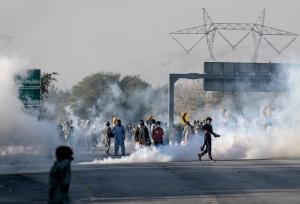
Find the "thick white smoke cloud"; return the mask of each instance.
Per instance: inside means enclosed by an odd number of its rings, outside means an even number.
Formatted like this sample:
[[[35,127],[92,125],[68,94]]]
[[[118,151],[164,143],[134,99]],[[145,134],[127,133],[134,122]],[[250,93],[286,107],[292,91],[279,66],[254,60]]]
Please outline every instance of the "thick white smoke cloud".
[[[212,110],[199,110],[198,114],[202,116],[201,112],[209,113],[214,119],[213,124],[215,132],[221,134],[222,138],[213,138],[212,144],[213,148],[213,156],[217,159],[255,159],[275,157],[287,157],[300,156],[300,138],[299,134],[300,128],[299,124],[300,120],[299,103],[300,105],[300,67],[296,66],[286,70],[287,76],[287,90],[279,93],[242,93],[238,96],[233,98],[225,98],[219,107],[216,107]],[[97,164],[120,163],[147,162],[156,162],[179,161],[196,160],[203,138],[196,137],[186,146],[169,145],[159,149],[153,148],[138,148],[129,156],[116,159],[109,158],[101,160],[94,159],[94,161],[82,163],[83,164]],[[272,109],[270,110],[271,114],[266,117],[264,108],[271,104]],[[228,109],[227,114],[222,114],[221,107]],[[272,124],[272,126],[266,126],[266,124]],[[234,106],[238,103],[239,107]]]
[[[24,112],[23,106],[18,98],[18,89],[15,83],[15,78],[16,74],[25,73],[25,62],[18,59],[14,59],[5,57],[0,57],[0,85],[1,89],[0,94],[0,155],[19,153],[36,153],[46,148],[53,146],[56,137],[55,125],[46,121],[39,121],[36,116]]]
[[[231,98],[224,100],[220,106],[228,108],[228,118],[222,118],[219,107],[209,110],[199,110],[199,118],[202,117],[201,112],[209,113],[215,119],[213,124],[216,132],[221,134],[222,138],[213,138],[213,154],[216,159],[262,158],[273,157],[300,156],[300,150],[299,124],[300,120],[299,108],[300,100],[300,71],[298,66],[288,69],[288,91],[277,94],[241,94],[238,98],[240,107],[238,111],[234,105],[235,101]],[[0,154],[4,155],[7,154],[28,152],[33,153],[41,152],[43,148],[53,148],[58,137],[55,124],[45,121],[40,121],[34,116],[24,112],[23,107],[18,98],[18,91],[14,80],[15,74],[23,72],[25,63],[17,59],[13,59],[1,57],[0,62],[1,73],[0,78],[0,85],[1,89],[0,96]],[[203,138],[195,137],[188,146],[176,146],[174,145],[166,146],[160,149],[152,148],[137,148],[130,156],[119,159],[111,159],[97,160],[87,163],[120,163],[143,162],[163,162],[172,161],[195,160]],[[262,113],[262,108],[272,102],[272,126],[265,130],[264,125],[268,120]],[[93,124],[99,124],[94,127],[95,132],[99,132],[103,127],[105,119],[101,115],[94,117]],[[146,91],[142,97],[138,94],[132,101],[143,100],[150,100]],[[118,87],[111,87],[115,89],[116,99],[118,96]],[[112,105],[109,109],[115,109]],[[79,130],[74,123],[75,129]],[[76,133],[80,136],[82,133]],[[74,114],[71,118],[75,118]]]
[[[299,156],[300,152],[299,145],[300,145],[299,128],[300,115],[299,111],[300,97],[299,91],[300,85],[300,72],[299,67],[296,66],[286,70],[288,78],[287,85],[288,88],[286,92],[282,92],[276,95],[271,96],[267,94],[257,96],[257,94],[251,97],[251,94],[247,94],[248,100],[242,103],[243,107],[242,108],[244,118],[242,118],[235,112],[232,113],[233,116],[240,117],[236,126],[229,126],[220,128],[219,131],[224,134],[221,140],[217,140],[214,144],[215,154],[220,158],[256,158],[279,157]],[[255,106],[265,107],[268,103],[272,103],[272,116],[268,119],[262,114],[258,112]],[[270,119],[273,125],[265,130],[264,126]],[[246,121],[244,117],[248,117]]]
[[[90,162],[83,162],[79,164],[102,164],[125,163],[134,163],[157,162],[180,161],[187,161],[196,159],[197,154],[200,144],[199,138],[193,138],[190,144],[186,146],[174,145],[165,146],[160,148],[152,147],[144,147],[136,146],[134,152],[129,156],[125,156],[121,158],[111,158],[111,157],[100,160],[96,159]]]

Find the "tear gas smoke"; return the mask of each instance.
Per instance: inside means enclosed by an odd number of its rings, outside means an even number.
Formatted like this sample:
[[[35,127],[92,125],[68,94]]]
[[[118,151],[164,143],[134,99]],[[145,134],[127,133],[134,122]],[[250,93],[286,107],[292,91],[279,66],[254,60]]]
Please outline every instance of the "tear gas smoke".
[[[224,97],[222,101],[218,106],[208,110],[200,109],[193,117],[199,119],[206,116],[202,113],[207,113],[214,118],[214,130],[223,136],[217,139],[213,138],[213,155],[218,159],[260,158],[273,157],[300,156],[300,137],[298,136],[300,129],[298,125],[300,121],[299,107],[300,101],[300,95],[298,91],[300,88],[300,73],[298,66],[285,71],[287,71],[289,77],[287,81],[288,90],[277,94],[263,93],[244,93],[240,94],[234,98],[230,97]],[[18,98],[18,91],[14,81],[14,76],[24,70],[24,62],[17,59],[12,59],[1,57],[0,62],[1,71],[0,80],[0,86],[2,90],[0,94],[0,155],[22,153],[26,152],[35,153],[42,151],[45,147],[52,148],[58,138],[56,126],[53,122],[45,121],[39,121],[35,116],[25,113],[22,105]],[[113,159],[95,160],[87,163],[91,164],[145,162],[159,162],[193,160],[195,159],[203,138],[194,137],[187,146],[173,145],[165,146],[159,149],[153,148],[137,148],[131,155],[120,159]],[[122,95],[119,86],[112,84],[111,88],[114,100],[107,104],[106,111],[115,111],[117,114],[125,116],[136,112],[140,105],[147,106],[154,105],[149,103],[150,99],[153,95],[153,91],[145,90],[133,93],[131,99],[130,103],[139,105],[131,107],[129,110],[122,109],[118,109],[115,102]],[[108,120],[101,113],[97,114],[92,106],[91,111],[92,115],[91,126],[88,130],[92,133],[99,133],[103,128],[104,122]],[[64,108],[73,122],[76,137],[81,138],[83,129],[80,123],[81,119],[74,114],[72,108],[69,106]],[[156,118],[165,120],[166,106],[160,107],[161,100],[156,100],[155,108],[152,109]],[[268,113],[264,113],[265,108],[270,102],[273,110]],[[221,107],[225,107],[227,111],[221,111]],[[53,106],[48,109],[54,111]],[[164,101],[166,105],[167,100]]]
[[[123,125],[126,126],[129,122],[134,123],[150,115],[154,115],[166,121],[167,117],[167,103],[160,103],[163,101],[167,101],[167,95],[162,91],[148,85],[143,88],[140,87],[142,83],[134,76],[129,76],[123,78],[115,77],[118,79],[111,80],[108,82],[101,79],[103,83],[101,84],[102,90],[100,90],[100,95],[97,91],[98,97],[91,103],[87,103],[84,97],[81,96],[72,101],[64,107],[62,112],[65,113],[57,120],[62,122],[70,120],[74,129],[72,136],[70,138],[70,144],[75,148],[82,146],[86,149],[87,145],[80,145],[82,138],[84,143],[88,143],[96,137],[96,140],[100,141],[99,147],[104,145],[102,130],[103,130],[107,121],[112,122],[112,118],[115,117],[121,118]],[[98,76],[106,76],[102,78],[106,78],[111,74],[103,73],[99,73]],[[126,83],[120,83],[124,78],[127,79]],[[88,90],[93,88],[95,84],[89,86]],[[93,76],[97,76],[98,73],[90,75]],[[130,141],[127,145],[132,145]],[[82,84],[82,81],[77,84]]]
[[[233,97],[224,97],[219,105],[209,110],[200,109],[194,117],[198,119],[205,117],[202,113],[209,113],[213,118],[214,131],[222,135],[221,138],[213,138],[212,144],[213,148],[213,156],[217,159],[252,159],[276,157],[289,157],[300,156],[300,140],[299,133],[300,129],[299,125],[300,119],[299,107],[300,101],[300,96],[299,92],[300,86],[300,70],[297,65],[288,69],[284,70],[288,76],[287,81],[287,91],[276,93],[241,93]],[[196,160],[203,138],[198,137],[194,137],[187,146],[181,146],[173,145],[165,146],[159,149],[153,148],[137,148],[131,155],[117,159],[110,158],[82,163],[80,164],[97,164],[120,163],[147,162],[158,162],[177,161]]]
[[[54,144],[54,140],[56,133],[56,128],[51,122],[43,121],[38,121],[36,116],[31,114],[25,113],[23,106],[18,98],[18,89],[15,83],[15,76],[25,71],[25,62],[18,59],[13,59],[4,57],[0,57],[0,68],[1,72],[0,77],[0,85],[1,89],[0,94],[0,155],[10,154],[31,153],[36,153],[40,150],[50,147]]]
[[[159,148],[153,147],[141,147],[137,145],[136,144],[135,151],[129,156],[125,156],[119,159],[114,159],[109,157],[102,160],[98,160],[96,159],[90,162],[83,162],[79,164],[102,164],[125,163],[134,163],[157,162],[180,161],[185,161],[194,160],[200,145],[200,141],[199,138],[193,138],[190,145],[185,146],[184,144],[183,146],[177,145],[171,145]]]

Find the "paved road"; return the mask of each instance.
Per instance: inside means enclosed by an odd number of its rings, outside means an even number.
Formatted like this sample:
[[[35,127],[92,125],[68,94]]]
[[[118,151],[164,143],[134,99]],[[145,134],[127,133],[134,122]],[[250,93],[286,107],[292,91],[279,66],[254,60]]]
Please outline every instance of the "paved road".
[[[271,159],[267,160],[250,160],[218,161],[214,164],[207,161],[202,161],[158,163],[134,164],[94,165],[82,165],[74,164],[73,168],[71,192],[72,203],[158,203],[162,204],[169,203],[208,203],[212,204],[221,203],[226,203],[230,204],[239,203],[276,203],[280,204],[287,203],[300,203],[300,159]],[[47,203],[47,193],[48,165],[42,165],[38,168],[38,164],[32,166],[23,164],[10,173],[0,164],[0,203],[10,204],[11,203]],[[92,158],[92,156],[87,155],[83,158]]]

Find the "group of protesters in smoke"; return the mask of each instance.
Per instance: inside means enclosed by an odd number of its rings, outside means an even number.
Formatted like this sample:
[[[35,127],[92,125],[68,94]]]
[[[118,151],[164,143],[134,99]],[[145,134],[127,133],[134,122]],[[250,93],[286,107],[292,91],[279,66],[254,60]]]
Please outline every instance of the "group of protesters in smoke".
[[[83,147],[87,147],[88,149],[92,149],[96,148],[96,147],[100,141],[99,133],[95,130],[94,131],[90,120],[82,120],[78,121],[77,128],[78,129],[80,129],[81,135],[82,136],[78,137],[77,141],[74,141],[75,127],[74,128],[75,125],[73,120],[68,120],[70,121],[64,121],[60,123],[57,125],[57,129],[60,141],[68,145],[75,145]]]
[[[113,124],[106,121],[105,128],[98,132],[91,131],[91,121],[81,121],[79,126],[82,130],[82,136],[77,139],[77,145],[84,147],[88,147],[90,150],[93,149],[101,143],[104,145],[105,151],[106,154],[110,154],[111,144],[114,143],[115,150],[113,154],[118,155],[119,149],[121,149],[121,155],[126,156],[125,145],[125,136],[127,141],[132,142],[141,146],[144,147],[154,146],[158,148],[163,145],[173,144],[178,145],[188,145],[192,137],[198,137],[203,139],[203,145],[201,148],[202,153],[198,155],[200,160],[204,154],[208,153],[209,159],[213,161],[211,154],[211,135],[216,137],[220,136],[213,132],[211,124],[212,119],[209,117],[200,121],[195,121],[191,124],[188,120],[183,124],[178,123],[167,129],[167,124],[152,118],[146,121],[140,119],[139,123],[133,123],[129,122],[124,128],[120,119],[114,120]],[[72,135],[74,132],[74,121],[67,121],[59,124],[58,127],[58,131],[61,139],[68,145],[72,145]]]
[[[83,135],[78,141],[79,145],[91,147],[96,147],[101,141],[101,135],[104,142],[105,150],[105,154],[110,154],[110,149],[113,140],[115,149],[114,153],[117,157],[121,147],[121,155],[126,157],[125,144],[125,137],[129,140],[143,147],[155,146],[155,147],[159,148],[164,145],[171,143],[178,145],[188,145],[193,137],[199,138],[203,138],[203,142],[200,148],[201,152],[197,155],[200,162],[203,156],[207,154],[210,161],[214,162],[212,155],[212,140],[211,136],[220,137],[220,135],[215,133],[212,126],[212,117],[208,117],[200,121],[193,121],[192,125],[188,120],[183,124],[178,123],[170,127],[163,123],[152,118],[146,121],[140,120],[138,124],[129,123],[124,127],[120,118],[115,120],[111,126],[110,122],[106,122],[105,127],[101,132],[101,134],[91,130],[91,121],[81,121],[77,127],[81,127]],[[73,158],[73,152],[71,148],[67,146],[61,146],[56,149],[56,155],[57,161],[55,161],[49,175],[49,203],[69,203],[69,198],[68,194],[70,183],[70,165]],[[72,137],[74,133],[74,122],[71,120],[58,124],[58,133],[65,144],[71,145]],[[272,125],[271,108],[270,104],[268,107],[263,109],[263,115],[266,121],[262,124],[266,131]],[[222,112],[226,115],[227,111],[226,109]],[[225,120],[224,124],[228,125]]]
[[[143,146],[150,146],[153,144],[152,143],[157,147],[164,144],[163,143],[164,130],[159,126],[161,125],[160,121],[156,121],[158,122],[152,120],[152,124],[150,124],[150,129],[146,126],[143,120],[141,120],[138,126],[136,126],[131,123],[128,124],[125,132],[125,129],[122,125],[120,119],[118,119],[117,118],[115,126],[111,128],[110,126],[110,122],[107,122],[103,134],[104,134],[105,144],[105,148],[106,154],[109,154],[111,142],[114,137],[115,149],[115,155],[118,155],[118,150],[120,145],[121,149],[122,156],[125,156],[125,133],[126,131],[128,135],[128,138],[132,140],[134,138],[135,143],[140,145]],[[151,140],[150,138],[151,135]]]

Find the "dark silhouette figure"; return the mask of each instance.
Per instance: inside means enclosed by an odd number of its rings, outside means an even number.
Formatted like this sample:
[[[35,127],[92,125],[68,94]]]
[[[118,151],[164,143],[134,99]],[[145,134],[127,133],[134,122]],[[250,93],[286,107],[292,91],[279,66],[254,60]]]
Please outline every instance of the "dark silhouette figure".
[[[56,149],[56,157],[57,161],[54,162],[54,164],[51,169],[49,176],[49,197],[48,204],[69,204],[69,196],[68,194],[70,185],[71,175],[71,162],[73,159],[73,152],[71,148],[67,146],[61,146]]]
[[[199,159],[201,162],[201,157],[207,153],[208,153],[208,156],[211,161],[214,162],[213,158],[212,157],[211,151],[212,151],[211,139],[211,135],[213,135],[215,137],[219,137],[221,136],[213,132],[213,129],[211,124],[212,120],[213,119],[209,117],[206,119],[206,123],[203,127],[204,133],[204,143],[201,147],[201,151],[203,151],[199,154],[198,155]]]

